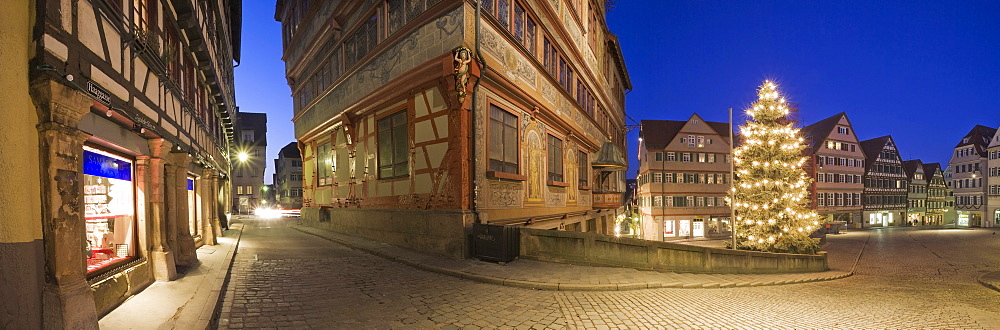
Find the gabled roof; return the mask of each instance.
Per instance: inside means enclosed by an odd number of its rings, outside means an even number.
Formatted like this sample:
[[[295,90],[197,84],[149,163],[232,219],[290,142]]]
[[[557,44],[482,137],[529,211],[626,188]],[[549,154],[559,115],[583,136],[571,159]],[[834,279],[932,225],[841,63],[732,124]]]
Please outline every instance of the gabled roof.
[[[664,149],[677,135],[684,126],[692,119],[696,117],[704,122],[727,141],[730,139],[729,123],[711,122],[703,120],[696,112],[687,121],[659,120],[641,120],[641,136],[646,147],[646,150],[653,150]]]
[[[925,175],[925,176],[928,180],[929,181],[934,176],[935,172],[936,172],[940,173],[943,177],[944,172],[941,168],[940,163],[930,163],[926,164],[923,164]]]
[[[801,129],[802,135],[808,144],[808,150],[812,153],[816,153],[820,148],[843,117],[846,118],[846,112],[842,112],[816,122]]]
[[[981,125],[976,125],[970,132],[963,137],[955,147],[956,148],[972,145],[976,146],[974,149],[980,157],[986,157],[986,149],[994,135],[996,134],[997,129]]]
[[[280,150],[279,155],[286,159],[291,158],[301,158],[300,152],[298,148],[297,142],[292,142],[287,145]]]
[[[918,169],[926,173],[923,169],[923,165],[922,160],[916,159],[914,160],[908,160],[903,162],[904,171],[906,175],[909,180],[913,180],[915,174]]]
[[[885,136],[879,137],[863,141],[859,143],[864,153],[867,160],[865,163],[869,165],[872,164],[887,143],[893,140],[889,134]]]

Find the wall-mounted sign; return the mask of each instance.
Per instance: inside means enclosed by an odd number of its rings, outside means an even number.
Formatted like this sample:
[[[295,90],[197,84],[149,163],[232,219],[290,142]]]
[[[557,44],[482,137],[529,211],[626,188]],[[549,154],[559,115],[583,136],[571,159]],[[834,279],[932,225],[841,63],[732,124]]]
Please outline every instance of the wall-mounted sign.
[[[111,96],[109,92],[91,81],[87,81],[87,91],[92,95],[97,98],[103,103],[110,106],[111,100]]]

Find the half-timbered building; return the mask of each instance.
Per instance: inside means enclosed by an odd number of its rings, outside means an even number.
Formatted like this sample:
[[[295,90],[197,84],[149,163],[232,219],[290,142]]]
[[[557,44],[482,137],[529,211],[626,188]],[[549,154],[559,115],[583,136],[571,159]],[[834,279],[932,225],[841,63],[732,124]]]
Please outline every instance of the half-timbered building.
[[[927,204],[926,208],[927,220],[927,225],[945,225],[945,220],[944,216],[946,210],[950,207],[946,199],[950,193],[944,178],[944,173],[941,168],[939,163],[924,164],[924,174],[927,181]]]
[[[926,225],[930,224],[928,217],[928,190],[929,182],[924,169],[924,164],[919,159],[903,161],[904,174],[905,173],[908,187],[906,220],[908,224],[916,226],[919,225]]]
[[[456,258],[466,255],[466,230],[474,223],[520,225],[536,228],[607,232],[620,207],[625,178],[618,169],[624,168],[624,94],[631,88],[617,40],[606,28],[604,1],[441,0],[315,1],[279,0],[274,18],[282,22],[286,74],[294,101],[293,120],[303,159],[303,223]]]
[[[6,328],[97,328],[97,318],[155,281],[171,281],[177,277],[177,267],[197,264],[196,247],[215,243],[228,203],[229,147],[232,137],[230,117],[234,111],[233,60],[239,58],[240,1],[140,0],[90,0],[68,1],[42,0],[6,0],[2,1],[4,70],[17,72],[0,78],[5,85],[0,133],[1,167],[6,186],[0,209],[5,216],[0,231],[0,322]],[[8,131],[19,136],[15,141],[7,138]],[[8,168],[10,160],[21,163]]]
[[[903,226],[905,219],[907,196],[907,182],[899,152],[891,136],[888,135],[859,142],[866,156],[864,178],[864,191],[862,195],[863,205],[863,220],[862,227]]]

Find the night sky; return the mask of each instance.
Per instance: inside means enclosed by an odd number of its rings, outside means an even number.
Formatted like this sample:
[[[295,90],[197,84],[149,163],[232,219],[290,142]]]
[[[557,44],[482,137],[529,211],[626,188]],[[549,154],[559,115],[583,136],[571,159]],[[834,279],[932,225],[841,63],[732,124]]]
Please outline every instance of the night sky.
[[[755,89],[765,79],[775,80],[788,100],[799,104],[800,127],[840,112],[847,112],[861,140],[892,134],[905,160],[918,158],[926,162],[947,162],[954,146],[975,124],[1000,127],[1000,1],[715,1],[652,1],[618,0],[607,16],[611,32],[618,35],[634,89],[626,97],[626,113],[633,119],[687,120],[694,111],[709,121],[727,121],[727,108],[733,107],[737,124],[746,119],[741,112],[756,98]],[[294,139],[291,122],[292,104],[281,58],[280,23],[273,20],[274,4],[269,1],[244,1],[243,60],[236,70],[237,102],[243,112],[268,112],[268,166],[266,182],[270,182],[277,150]],[[635,175],[637,129],[629,133],[629,178]]]

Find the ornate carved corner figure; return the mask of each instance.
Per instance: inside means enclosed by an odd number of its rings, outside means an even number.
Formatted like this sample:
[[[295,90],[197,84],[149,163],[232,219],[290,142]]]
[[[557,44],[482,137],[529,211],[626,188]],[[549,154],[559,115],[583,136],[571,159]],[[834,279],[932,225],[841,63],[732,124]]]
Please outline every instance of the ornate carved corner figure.
[[[470,64],[472,60],[471,52],[468,48],[460,47],[453,51],[454,57],[454,72],[456,80],[455,82],[458,99],[460,104],[464,104],[467,94],[468,94],[466,86],[469,80]]]

